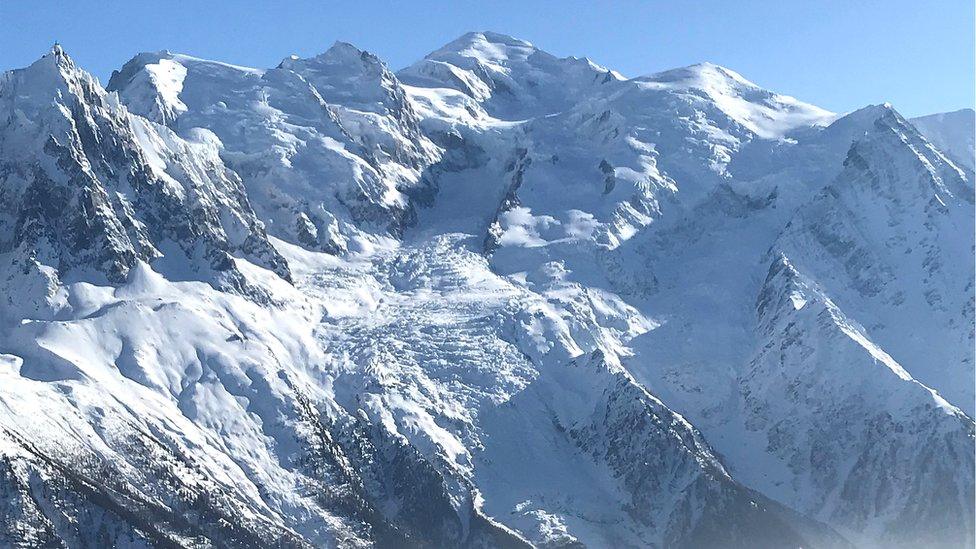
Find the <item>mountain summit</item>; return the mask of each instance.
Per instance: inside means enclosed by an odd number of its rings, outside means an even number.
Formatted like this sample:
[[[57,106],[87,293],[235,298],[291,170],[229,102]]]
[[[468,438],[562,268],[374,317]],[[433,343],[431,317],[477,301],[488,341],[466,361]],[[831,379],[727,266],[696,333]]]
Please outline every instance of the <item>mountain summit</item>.
[[[793,129],[815,125],[826,125],[837,116],[819,107],[801,102],[791,97],[770,92],[751,82],[732,70],[710,63],[702,63],[634,79],[639,88],[653,90],[667,90],[677,94],[697,95],[706,98],[727,115],[759,136],[765,138],[781,137]]]
[[[569,107],[582,96],[622,80],[619,74],[585,59],[572,57],[558,58],[522,40],[491,32],[479,32],[466,34],[429,54],[423,60],[397,73],[400,79],[410,84],[451,88],[463,92],[484,105],[491,115],[506,120],[522,119],[559,112]]]

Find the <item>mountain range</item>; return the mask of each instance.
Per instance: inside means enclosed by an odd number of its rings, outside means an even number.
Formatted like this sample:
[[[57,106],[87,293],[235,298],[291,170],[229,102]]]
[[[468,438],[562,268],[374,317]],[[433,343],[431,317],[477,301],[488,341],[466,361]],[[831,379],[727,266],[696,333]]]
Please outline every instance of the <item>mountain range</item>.
[[[32,65],[0,74],[0,546],[37,547],[971,547],[974,542],[974,154],[972,109],[906,120],[888,103],[837,114],[765,88],[710,62],[631,79],[584,58],[558,58],[523,40],[491,32],[468,33],[396,73],[376,56],[341,41],[314,58],[286,57],[275,68],[249,68],[165,51],[137,54],[102,85],[56,46]]]

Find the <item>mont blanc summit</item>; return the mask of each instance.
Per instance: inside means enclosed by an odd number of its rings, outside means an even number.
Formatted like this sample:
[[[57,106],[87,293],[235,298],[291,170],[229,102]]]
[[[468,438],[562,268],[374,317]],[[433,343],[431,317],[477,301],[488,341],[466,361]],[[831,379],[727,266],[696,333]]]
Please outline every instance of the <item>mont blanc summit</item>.
[[[31,547],[971,547],[974,542],[974,194],[972,110],[907,119],[888,103],[839,114],[767,89],[711,62],[631,78],[586,58],[558,58],[523,40],[491,32],[467,33],[397,72],[375,55],[341,41],[312,57],[289,56],[271,68],[252,68],[165,51],[136,54],[103,85],[56,46],[32,65],[0,76],[0,545]]]

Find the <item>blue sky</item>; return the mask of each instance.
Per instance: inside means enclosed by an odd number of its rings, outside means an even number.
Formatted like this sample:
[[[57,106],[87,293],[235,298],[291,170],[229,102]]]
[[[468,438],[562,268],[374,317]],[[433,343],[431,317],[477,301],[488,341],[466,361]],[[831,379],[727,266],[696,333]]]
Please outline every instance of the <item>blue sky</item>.
[[[0,70],[25,66],[44,53],[58,39],[79,64],[106,82],[110,73],[137,52],[164,49],[250,66],[272,67],[288,54],[311,55],[325,50],[335,40],[345,40],[377,54],[396,70],[469,30],[493,30],[526,39],[556,55],[587,56],[630,77],[709,60],[733,69],[759,84],[836,111],[848,111],[867,104],[888,101],[908,116],[974,106],[974,0],[888,1],[633,1],[599,2],[488,1],[340,2],[319,1],[261,2],[208,0],[197,2],[0,0]]]

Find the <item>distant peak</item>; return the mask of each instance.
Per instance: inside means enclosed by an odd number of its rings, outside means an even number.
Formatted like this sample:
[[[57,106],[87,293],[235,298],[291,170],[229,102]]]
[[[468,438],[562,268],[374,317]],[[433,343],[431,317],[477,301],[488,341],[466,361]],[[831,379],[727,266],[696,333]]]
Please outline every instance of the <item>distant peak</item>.
[[[473,40],[484,40],[492,43],[523,47],[534,47],[532,43],[506,34],[489,31],[468,32],[460,38],[462,39]]]
[[[758,85],[743,77],[740,73],[720,65],[709,62],[701,62],[694,64],[660,72],[637,78],[638,81],[644,81],[666,83],[684,83],[691,87],[695,87],[710,83],[720,82],[733,83],[741,86],[759,89]]]
[[[279,64],[279,68],[287,68],[292,69],[302,65],[347,65],[351,66],[362,65],[382,69],[386,68],[385,63],[377,56],[369,51],[363,50],[348,42],[336,40],[325,52],[306,59],[296,55],[290,55]]]
[[[958,117],[969,118],[976,116],[976,111],[972,108],[963,108],[955,110],[943,112],[933,113],[912,118],[912,121],[930,119],[938,119]]]
[[[889,103],[885,102],[877,107],[877,113],[875,125],[914,135],[919,136],[915,128]]]
[[[863,113],[875,113],[879,115],[883,113],[894,109],[893,105],[888,102],[885,102],[877,104],[870,104],[863,107],[852,112]]]
[[[325,53],[329,53],[332,52],[333,54],[348,53],[358,55],[364,53],[364,51],[352,44],[341,40],[336,40]]]
[[[900,127],[906,125],[906,121],[895,109],[891,103],[886,102],[879,104],[866,106],[853,112],[848,116],[852,119],[857,119],[865,121],[873,121],[876,126],[879,124],[890,127]]]
[[[706,105],[715,112],[722,113],[759,137],[770,139],[780,139],[799,127],[824,126],[837,118],[835,114],[787,95],[783,95],[764,88],[747,79],[737,72],[711,62],[703,62],[632,79],[637,89],[648,92],[675,94],[692,103]]]
[[[540,51],[532,43],[504,34],[488,31],[479,31],[475,32],[469,32],[450,42],[428,55],[427,59],[436,59],[457,56],[479,59],[485,61],[499,63],[512,58],[524,58]]]

